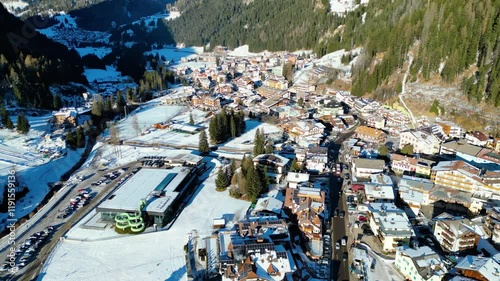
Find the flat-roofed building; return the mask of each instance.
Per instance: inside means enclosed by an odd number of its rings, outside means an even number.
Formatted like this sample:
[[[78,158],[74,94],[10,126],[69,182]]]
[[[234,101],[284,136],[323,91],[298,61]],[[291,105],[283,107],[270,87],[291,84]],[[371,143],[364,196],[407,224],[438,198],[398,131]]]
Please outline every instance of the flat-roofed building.
[[[196,168],[191,169],[186,167],[175,167],[171,169],[153,169],[143,168],[129,179],[97,207],[96,211],[101,214],[102,221],[113,221],[118,214],[125,213],[137,213],[142,201],[145,201],[145,205],[141,211],[152,218],[153,222],[162,227],[167,223],[168,215],[180,194],[182,194],[195,182],[196,176]]]
[[[414,235],[411,225],[407,216],[404,211],[398,208],[392,203],[371,203],[368,208],[368,219],[370,227],[382,244],[383,251],[388,252],[395,252],[397,246],[405,246],[409,245],[410,238]]]
[[[385,167],[385,163],[383,160],[375,159],[355,158],[352,162],[352,172],[355,177],[364,178],[368,178],[373,174],[383,173]]]

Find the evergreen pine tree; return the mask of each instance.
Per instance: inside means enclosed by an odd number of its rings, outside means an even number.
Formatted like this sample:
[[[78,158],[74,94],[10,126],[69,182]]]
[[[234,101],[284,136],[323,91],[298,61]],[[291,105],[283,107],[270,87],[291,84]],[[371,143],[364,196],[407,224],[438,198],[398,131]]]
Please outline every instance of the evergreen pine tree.
[[[265,152],[265,146],[264,148],[265,142],[263,130],[257,129],[255,134],[254,143],[254,147],[253,152],[255,157],[256,156],[262,154]]]
[[[66,135],[66,144],[70,147],[74,147],[75,145],[75,140],[71,131],[68,131]]]
[[[27,119],[24,115],[25,114],[19,114],[17,118],[17,130],[22,133],[25,134],[29,132],[30,126],[29,122]]]
[[[230,123],[231,137],[234,138],[237,136],[237,129],[235,121],[235,116],[231,116]]]
[[[2,102],[0,109],[1,120],[4,126],[8,129],[13,129],[14,127],[12,120],[10,118],[9,114],[5,108],[5,107]]]
[[[199,142],[198,149],[201,154],[205,154],[209,153],[210,150],[208,141],[206,131],[204,130],[202,130],[199,136]]]
[[[76,147],[81,148],[85,147],[85,135],[82,127],[80,126],[79,126],[76,131]]]
[[[62,104],[62,101],[60,96],[58,95],[53,95],[53,108],[56,109],[57,109],[61,108]]]
[[[215,182],[217,191],[222,191],[226,189],[230,184],[230,181],[227,175],[222,168],[223,167],[219,167],[219,168],[216,180]]]
[[[194,125],[194,119],[192,114],[190,111],[189,118],[189,123],[190,125]]]

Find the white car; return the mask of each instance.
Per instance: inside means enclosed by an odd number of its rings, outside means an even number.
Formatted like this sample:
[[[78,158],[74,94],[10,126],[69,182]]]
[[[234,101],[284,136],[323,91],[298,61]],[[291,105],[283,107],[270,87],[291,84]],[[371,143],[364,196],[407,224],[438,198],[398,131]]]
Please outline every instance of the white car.
[[[344,236],[344,238],[342,238],[341,242],[342,246],[346,246],[347,242],[347,240]]]

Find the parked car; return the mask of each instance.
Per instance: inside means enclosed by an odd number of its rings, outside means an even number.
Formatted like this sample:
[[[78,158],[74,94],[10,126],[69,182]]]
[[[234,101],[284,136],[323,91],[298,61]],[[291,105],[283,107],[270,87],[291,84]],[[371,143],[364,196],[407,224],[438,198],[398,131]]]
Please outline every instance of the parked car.
[[[337,209],[335,209],[334,213],[334,217],[338,217],[339,213],[339,210]]]
[[[430,246],[434,246],[435,245],[433,240],[431,238],[427,237],[426,240],[426,241]]]
[[[348,258],[348,253],[346,252],[344,252],[342,256],[343,263],[344,262],[346,262]]]
[[[335,249],[338,250],[340,249],[340,243],[337,241],[335,245]]]
[[[358,217],[358,221],[362,222],[366,222],[367,220],[367,218],[365,216],[361,215],[359,216]]]
[[[341,211],[340,214],[340,218],[344,218],[345,215],[345,211]]]
[[[347,236],[344,236],[341,240],[341,242],[342,246],[346,246],[347,242]]]

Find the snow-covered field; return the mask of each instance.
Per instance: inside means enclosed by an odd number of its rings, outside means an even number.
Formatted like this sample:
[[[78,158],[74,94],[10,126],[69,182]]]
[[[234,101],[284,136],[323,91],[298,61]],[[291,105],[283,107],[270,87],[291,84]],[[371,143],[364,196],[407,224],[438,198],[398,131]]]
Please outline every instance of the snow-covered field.
[[[10,13],[15,14],[18,10],[22,10],[29,6],[30,5],[26,2],[18,0],[2,0],[0,1],[4,6]]]
[[[145,55],[154,55],[154,56],[158,55],[163,60],[170,61],[174,60],[174,63],[179,63],[183,59],[192,59],[196,58],[197,54],[203,53],[203,47],[187,47],[183,48],[167,47],[166,48],[158,49],[146,52]]]
[[[174,223],[170,230],[131,236],[127,235],[116,239],[108,239],[100,241],[77,241],[69,239],[61,241],[44,266],[40,280],[155,280],[187,280],[185,260],[183,246],[187,243],[191,230],[196,230],[201,238],[212,233],[212,219],[221,217],[226,214],[234,214],[233,222],[242,219],[249,206],[249,202],[234,199],[228,195],[228,191],[222,192],[215,192],[215,186],[216,168],[211,171],[210,177],[200,186],[194,197]],[[219,164],[217,160],[212,160],[215,165]],[[214,202],[224,202],[224,204],[214,204]]]
[[[360,5],[355,5],[355,0],[330,0],[330,8],[331,12],[339,14],[343,14],[343,13],[351,11],[355,9]],[[359,4],[368,4],[369,0],[361,0]]]
[[[84,47],[82,48],[75,48],[76,50],[79,54],[82,57],[89,54],[93,54],[97,56],[98,58],[102,58],[101,59],[112,51],[111,48],[105,47],[98,47],[100,48],[92,47]]]
[[[244,45],[234,49],[234,50],[228,53],[229,56],[240,57],[245,57],[256,56],[260,54],[258,53],[253,53],[249,52],[249,47],[248,45]]]
[[[87,68],[83,71],[89,83],[91,88],[97,92],[114,93],[119,90],[123,90],[127,88],[136,88],[137,84],[128,76],[123,76],[115,67],[111,66],[106,66],[106,70],[100,69],[93,69]]]
[[[256,131],[258,129],[263,129],[265,134],[269,134],[274,133],[281,132],[281,130],[278,126],[253,120],[246,120],[246,132],[239,137],[232,140],[223,145],[221,145],[222,147],[238,149],[252,149]]]
[[[312,77],[312,73],[313,69],[312,65],[316,65],[316,67],[322,66],[341,70],[349,72],[351,69],[353,64],[355,64],[359,56],[356,56],[349,64],[345,65],[340,61],[343,55],[348,53],[343,49],[330,53],[329,53],[322,57],[315,60],[311,63],[308,64],[303,68],[295,72],[293,79],[293,83],[301,83],[308,82]],[[350,52],[357,55],[361,52],[361,48],[357,48],[353,50]]]

